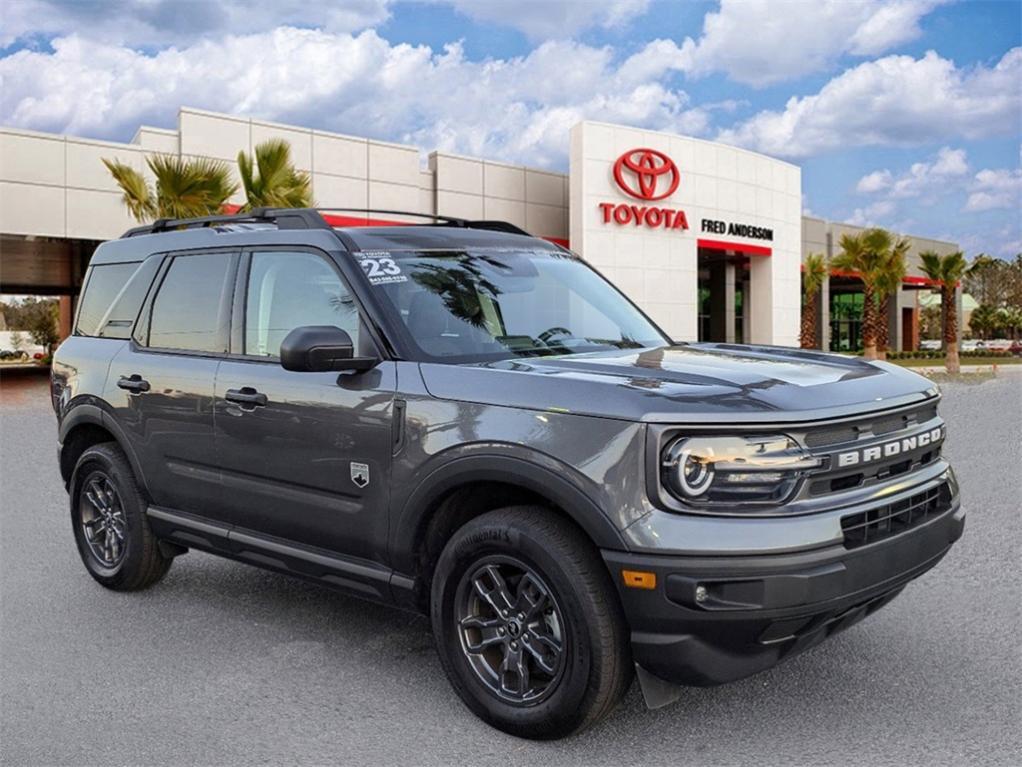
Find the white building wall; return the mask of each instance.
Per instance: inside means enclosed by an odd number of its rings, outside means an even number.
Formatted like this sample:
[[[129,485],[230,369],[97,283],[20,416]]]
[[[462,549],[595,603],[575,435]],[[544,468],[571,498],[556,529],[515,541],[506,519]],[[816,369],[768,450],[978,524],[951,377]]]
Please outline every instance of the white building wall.
[[[801,179],[798,167],[756,153],[697,139],[594,122],[582,122],[571,131],[570,239],[573,247],[649,313],[676,340],[697,339],[697,240],[704,239],[770,247],[771,256],[751,256],[751,342],[797,345],[800,309]],[[613,179],[613,162],[626,151],[638,148],[651,148],[669,156],[679,168],[680,184],[671,197],[648,204],[622,193]],[[608,202],[666,207],[685,212],[690,227],[687,231],[605,223],[599,205]],[[771,241],[700,232],[702,218],[771,228],[775,235]]]
[[[153,153],[212,158],[226,162],[237,180],[238,151],[251,152],[256,144],[274,137],[289,141],[297,169],[311,173],[314,200],[319,207],[370,208],[507,220],[540,236],[567,241],[567,178],[565,174],[433,152],[426,165],[418,147],[344,135],[184,107],[179,110],[177,130],[140,126],[130,143],[107,142],[0,127],[0,233],[103,240],[116,237],[135,224],[125,210],[118,191],[101,158],[118,159],[150,176],[144,158]],[[239,190],[230,202],[243,203],[243,193]]]

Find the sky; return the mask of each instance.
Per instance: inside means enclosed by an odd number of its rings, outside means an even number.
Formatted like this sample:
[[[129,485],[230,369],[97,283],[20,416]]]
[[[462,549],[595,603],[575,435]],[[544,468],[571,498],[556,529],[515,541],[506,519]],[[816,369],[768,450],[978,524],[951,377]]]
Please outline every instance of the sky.
[[[461,0],[328,2],[228,0],[0,0],[0,125],[127,142],[140,124],[174,128],[178,106],[191,106],[465,154],[566,171],[569,127],[586,118],[717,140],[793,161],[802,167],[804,206],[809,215],[957,241],[970,256],[983,252],[1006,258],[1022,251],[1022,8],[1021,0],[851,0],[672,2],[649,0]]]

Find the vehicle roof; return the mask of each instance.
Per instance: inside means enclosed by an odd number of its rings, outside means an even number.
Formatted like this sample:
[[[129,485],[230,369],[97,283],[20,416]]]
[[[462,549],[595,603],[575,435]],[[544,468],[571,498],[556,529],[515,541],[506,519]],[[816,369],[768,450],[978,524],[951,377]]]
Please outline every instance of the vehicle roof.
[[[98,265],[141,261],[154,254],[185,250],[207,248],[300,245],[316,247],[329,251],[346,250],[403,250],[496,247],[562,252],[560,247],[541,238],[492,230],[440,225],[411,225],[306,229],[278,229],[274,224],[231,224],[132,236],[100,243],[89,264]]]
[[[359,250],[407,250],[481,247],[514,247],[557,252],[561,250],[557,245],[537,237],[491,230],[441,225],[400,225],[392,226],[346,227],[336,230],[350,238]]]

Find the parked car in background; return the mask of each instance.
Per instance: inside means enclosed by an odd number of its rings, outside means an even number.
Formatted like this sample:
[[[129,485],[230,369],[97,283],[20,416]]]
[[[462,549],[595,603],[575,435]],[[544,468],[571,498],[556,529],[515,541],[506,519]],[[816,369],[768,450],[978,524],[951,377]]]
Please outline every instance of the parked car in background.
[[[0,363],[26,363],[40,359],[44,356],[45,351],[43,347],[32,342],[28,332],[15,330],[0,331]]]
[[[939,351],[943,345],[940,339],[932,339],[930,340],[922,340],[919,345],[920,350],[927,351]]]
[[[1011,347],[1013,343],[1011,339],[998,338],[1000,339],[990,339],[982,341],[979,348],[991,351],[1008,351]]]

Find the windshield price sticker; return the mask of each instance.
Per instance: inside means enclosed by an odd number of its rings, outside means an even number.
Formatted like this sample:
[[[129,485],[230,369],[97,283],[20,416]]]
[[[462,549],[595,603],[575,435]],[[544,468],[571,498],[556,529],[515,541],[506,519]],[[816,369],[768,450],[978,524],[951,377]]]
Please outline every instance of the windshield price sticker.
[[[400,266],[387,251],[365,251],[358,254],[361,267],[372,285],[390,284],[406,282],[408,278],[402,271]]]

